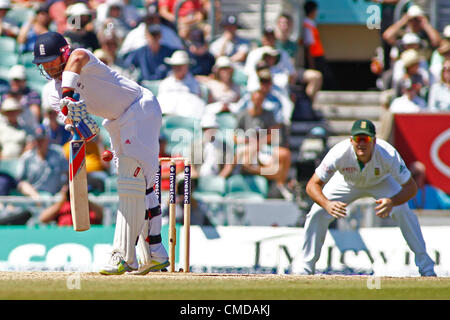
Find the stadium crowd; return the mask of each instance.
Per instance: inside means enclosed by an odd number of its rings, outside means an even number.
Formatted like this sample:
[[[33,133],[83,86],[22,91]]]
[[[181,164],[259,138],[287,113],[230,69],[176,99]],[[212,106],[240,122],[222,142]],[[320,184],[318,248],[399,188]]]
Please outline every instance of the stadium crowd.
[[[235,175],[254,175],[264,177],[269,188],[262,196],[294,200],[296,180],[291,173],[291,155],[289,149],[289,128],[298,103],[297,89],[305,93],[301,98],[311,107],[318,90],[332,86],[333,80],[326,63],[314,19],[317,13],[317,5],[312,1],[306,1],[305,10],[307,18],[303,46],[308,54],[306,64],[299,60],[300,45],[290,38],[293,26],[292,15],[285,13],[279,15],[272,28],[266,28],[261,39],[249,40],[237,35],[240,24],[236,15],[221,16],[220,0],[187,0],[178,9],[174,0],[147,0],[140,2],[125,0],[92,0],[84,2],[72,0],[25,1],[0,0],[0,92],[1,96],[0,147],[2,169],[9,163],[18,169],[8,176],[4,171],[0,175],[0,195],[25,195],[37,201],[43,195],[61,196],[62,201],[50,209],[46,208],[41,223],[57,219],[60,224],[70,224],[69,218],[55,219],[57,210],[68,211],[63,202],[67,199],[67,152],[70,135],[48,104],[46,93],[48,82],[36,79],[37,67],[29,63],[36,37],[48,31],[58,31],[66,37],[73,48],[88,48],[99,59],[116,71],[150,89],[158,98],[165,118],[183,117],[192,119],[202,127],[186,147],[177,149],[169,132],[161,132],[161,155],[189,152],[194,164],[194,191],[203,176],[219,176],[226,180]],[[382,59],[373,60],[372,71],[380,76],[379,88],[390,93],[385,106],[391,112],[450,111],[450,26],[445,28],[442,36],[431,27],[420,8],[412,6],[402,19],[385,30],[383,38],[392,48],[389,54],[390,66],[384,64]],[[107,180],[115,175],[114,166],[102,160],[101,154],[109,145],[108,133],[102,130],[101,134],[87,146],[87,163],[89,191],[97,195],[108,193]],[[254,130],[254,136],[221,136],[222,129]],[[211,19],[218,26],[219,34],[211,35]],[[200,159],[195,155],[196,145],[202,146]],[[215,6],[216,17],[210,19],[210,6]],[[102,214],[97,207],[96,221]],[[12,50],[7,44],[14,42]],[[259,142],[263,137],[266,144]]]

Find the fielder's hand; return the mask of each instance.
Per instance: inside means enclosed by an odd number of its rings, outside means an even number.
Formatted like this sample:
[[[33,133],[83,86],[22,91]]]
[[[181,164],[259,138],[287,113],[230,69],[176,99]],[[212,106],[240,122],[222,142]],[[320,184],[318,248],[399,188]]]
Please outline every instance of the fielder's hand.
[[[392,210],[393,206],[392,200],[388,198],[383,198],[376,200],[377,207],[376,205],[375,209],[376,215],[381,218],[387,218]]]
[[[329,202],[326,208],[325,208],[327,212],[331,215],[336,218],[342,218],[346,217],[347,213],[346,206],[347,208],[347,204],[339,201],[329,201]]]

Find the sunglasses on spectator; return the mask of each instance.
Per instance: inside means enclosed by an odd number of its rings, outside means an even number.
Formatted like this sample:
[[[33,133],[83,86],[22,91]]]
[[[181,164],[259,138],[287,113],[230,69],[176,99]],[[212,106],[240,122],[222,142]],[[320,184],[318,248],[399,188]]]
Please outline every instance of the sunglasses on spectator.
[[[352,137],[353,141],[355,141],[357,143],[362,142],[360,141],[367,143],[369,143],[373,141],[373,137],[365,135],[357,135],[359,136],[354,136]]]

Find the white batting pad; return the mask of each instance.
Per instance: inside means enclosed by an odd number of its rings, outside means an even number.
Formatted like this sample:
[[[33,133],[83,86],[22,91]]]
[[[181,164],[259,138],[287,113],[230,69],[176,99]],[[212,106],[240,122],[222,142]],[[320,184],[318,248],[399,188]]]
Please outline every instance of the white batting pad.
[[[145,198],[146,184],[142,168],[136,160],[122,155],[118,157],[118,180],[117,184],[119,199],[119,203],[116,222],[114,241],[113,248],[122,253],[124,258],[129,265],[137,268],[136,253],[135,247],[137,238],[143,228],[145,217]]]

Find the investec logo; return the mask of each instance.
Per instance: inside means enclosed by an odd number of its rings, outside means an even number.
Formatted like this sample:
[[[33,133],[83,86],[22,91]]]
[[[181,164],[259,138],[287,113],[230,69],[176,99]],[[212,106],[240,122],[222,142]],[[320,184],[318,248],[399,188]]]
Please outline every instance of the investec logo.
[[[169,195],[169,203],[175,203],[175,175],[176,167],[171,165],[170,168],[170,172],[169,183],[171,187],[170,188],[171,191]]]

